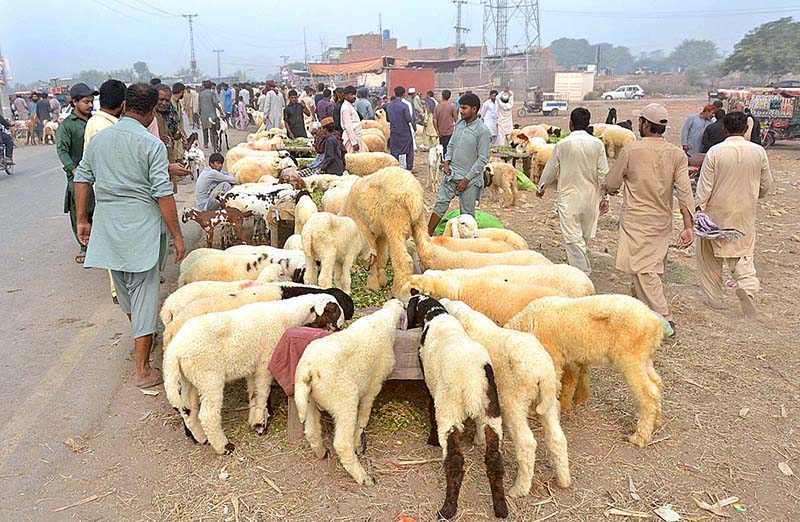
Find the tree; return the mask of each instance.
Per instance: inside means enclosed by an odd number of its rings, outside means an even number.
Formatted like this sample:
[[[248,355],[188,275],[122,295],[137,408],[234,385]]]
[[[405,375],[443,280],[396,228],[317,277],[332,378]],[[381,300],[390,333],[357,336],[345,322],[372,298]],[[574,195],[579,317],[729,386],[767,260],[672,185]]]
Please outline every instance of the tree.
[[[719,62],[720,56],[716,44],[708,40],[685,39],[675,48],[669,56],[668,61],[672,66],[681,70],[686,70],[691,68],[702,73],[706,71],[709,67]]]
[[[550,49],[555,55],[557,64],[563,67],[572,67],[589,63],[595,63],[596,55],[596,48],[590,44],[586,39],[579,39],[561,38],[553,41],[550,45]]]
[[[777,79],[788,73],[800,71],[800,22],[796,22],[790,17],[785,17],[764,24],[752,30],[734,47],[734,51],[725,61],[722,65],[722,74],[728,74],[735,71],[748,72],[767,75]]]
[[[605,68],[610,70],[613,75],[629,74],[633,72],[635,68],[634,63],[634,59],[628,47],[622,46],[617,46],[610,49],[601,55],[601,68]]]
[[[138,61],[133,64],[133,68],[137,76],[139,81],[148,82],[155,76],[149,69],[146,63],[142,61]]]

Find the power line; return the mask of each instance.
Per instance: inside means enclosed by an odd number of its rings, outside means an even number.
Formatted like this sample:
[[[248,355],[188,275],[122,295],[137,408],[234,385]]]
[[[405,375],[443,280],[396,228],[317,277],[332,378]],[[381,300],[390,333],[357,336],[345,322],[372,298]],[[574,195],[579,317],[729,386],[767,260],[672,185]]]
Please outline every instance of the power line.
[[[188,20],[189,28],[190,50],[190,73],[192,78],[192,82],[196,82],[198,74],[197,67],[194,42],[193,19],[197,17],[197,14],[182,14],[181,16]]]
[[[154,10],[166,15],[176,17],[180,17],[183,15],[174,13],[162,9],[149,3],[144,0],[138,0],[140,3],[145,5]]]
[[[705,10],[701,11],[658,11],[642,12],[620,11],[582,11],[572,10],[542,9],[543,13],[574,17],[575,16],[583,17],[625,19],[660,19],[670,17],[678,17],[682,18],[695,17],[711,17],[715,18],[722,17],[748,16],[760,14],[780,14],[800,11],[800,7],[791,8],[788,7],[784,8],[736,9],[720,11]]]
[[[213,49],[213,52],[216,53],[217,57],[217,79],[219,83],[221,80],[221,63],[220,59],[221,53],[225,51],[222,49]]]

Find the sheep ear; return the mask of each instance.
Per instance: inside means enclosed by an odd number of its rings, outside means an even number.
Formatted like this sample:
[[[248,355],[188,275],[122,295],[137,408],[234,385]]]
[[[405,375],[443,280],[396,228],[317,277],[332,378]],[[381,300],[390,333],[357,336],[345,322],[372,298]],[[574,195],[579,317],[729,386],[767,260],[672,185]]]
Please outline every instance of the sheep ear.
[[[410,291],[410,295],[415,296],[415,295],[419,295],[419,290],[415,288],[411,288]]]

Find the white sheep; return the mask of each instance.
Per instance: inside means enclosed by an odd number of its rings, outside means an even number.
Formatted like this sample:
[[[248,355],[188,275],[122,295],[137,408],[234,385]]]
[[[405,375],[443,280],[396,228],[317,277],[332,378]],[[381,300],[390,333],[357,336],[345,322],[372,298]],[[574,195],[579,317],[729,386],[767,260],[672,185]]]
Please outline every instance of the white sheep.
[[[312,192],[324,192],[330,189],[340,187],[353,185],[351,184],[361,177],[344,174],[340,176],[331,174],[314,174],[303,177],[307,189]]]
[[[457,238],[473,238],[478,237],[478,224],[474,217],[468,214],[460,214],[446,222],[443,235],[445,236]]]
[[[623,147],[636,141],[636,136],[632,131],[618,125],[608,125],[604,130],[600,137],[605,145],[608,158],[616,158]]]
[[[349,153],[345,155],[345,167],[349,174],[359,176],[365,176],[370,175],[386,167],[395,167],[399,166],[398,160],[389,154],[384,152],[364,152],[360,153]]]
[[[429,149],[428,162],[428,179],[429,185],[433,192],[434,193],[438,193],[439,187],[441,183],[442,171],[442,166],[444,159],[444,150],[443,145],[439,144]]]
[[[526,240],[514,231],[508,229],[490,228],[485,228],[477,230],[477,238],[485,238],[503,241],[511,246],[516,250],[526,250],[529,248]]]
[[[423,274],[410,276],[409,283],[411,293],[417,292],[429,295],[438,299],[445,298],[453,300],[463,301],[476,310],[488,316],[498,325],[503,325],[521,311],[532,301],[546,296],[559,295],[559,291],[551,288],[528,283],[520,285],[493,278],[477,278],[467,281],[463,281],[457,278],[439,277],[433,277]]]
[[[640,301],[626,295],[597,295],[580,298],[547,297],[533,301],[504,327],[534,334],[551,355],[559,380],[565,365],[576,365],[580,371],[579,387],[576,394],[575,383],[566,379],[568,375],[575,376],[575,371],[563,372],[561,404],[562,412],[570,408],[574,394],[577,404],[584,404],[590,397],[588,369],[593,365],[611,365],[621,372],[638,402],[639,412],[636,432],[628,439],[635,445],[643,447],[650,442],[654,427],[661,426],[661,379],[653,367],[652,357],[662,341],[663,334],[660,318]]]
[[[502,162],[491,162],[484,167],[484,173],[490,175],[492,180],[491,188],[492,190],[492,201],[497,201],[501,191],[503,195],[503,205],[507,207],[515,205],[517,201],[518,190],[517,186],[516,167],[508,163]]]
[[[346,200],[350,192],[350,185],[346,185],[329,189],[324,194],[321,201],[322,207],[324,211],[334,214],[339,214],[343,208]]]
[[[266,302],[287,299],[310,293],[325,293],[333,296],[342,309],[347,320],[351,319],[354,312],[354,304],[349,295],[338,289],[333,288],[325,289],[314,286],[300,285],[293,283],[268,283],[247,287],[237,291],[194,300],[182,307],[165,327],[163,341],[164,347],[168,346],[174,336],[186,322],[195,317],[206,314],[231,310],[255,302]],[[270,265],[270,267],[277,267],[277,265]]]
[[[248,279],[256,279],[261,271],[269,263],[267,254],[258,254],[244,255],[232,253],[220,252],[220,253],[204,255],[198,259],[189,267],[187,271],[180,275],[178,282],[179,286],[198,281],[238,281]]]
[[[335,279],[337,287],[350,294],[351,286],[351,269],[353,264],[358,258],[369,259],[369,247],[354,220],[348,217],[334,215],[327,212],[318,212],[311,217],[304,228],[302,234],[303,250],[305,255],[306,267],[304,282],[308,284],[317,284],[317,265],[319,261],[319,284],[324,287],[330,287]]]
[[[326,294],[310,294],[279,302],[253,303],[234,310],[203,315],[189,320],[177,333],[164,354],[163,368],[165,390],[170,403],[181,415],[184,421],[186,434],[199,443],[209,442],[216,454],[230,454],[235,446],[229,443],[221,427],[221,410],[225,383],[246,377],[250,402],[248,422],[258,433],[265,433],[268,417],[265,411],[272,379],[268,366],[275,347],[286,329],[293,326],[312,325],[318,327],[343,324],[343,313],[333,297]]]
[[[292,281],[297,282],[302,282],[305,270],[305,255],[302,251],[278,248],[265,245],[249,246],[251,245],[236,245],[225,250],[225,253],[232,254],[262,254],[266,255],[266,262],[275,265],[279,265]]]
[[[454,280],[464,283],[484,279],[498,279],[514,285],[532,285],[551,288],[558,291],[560,295],[571,297],[582,297],[596,294],[595,288],[590,278],[581,270],[566,264],[541,264],[539,265],[520,266],[508,265],[495,265],[472,269],[428,270],[422,274],[430,278],[438,278]]]
[[[165,326],[169,324],[180,311],[184,307],[195,300],[232,293],[248,287],[262,284],[256,280],[230,281],[201,281],[190,283],[178,288],[167,297],[162,305],[159,316]]]
[[[302,251],[302,236],[299,234],[294,234],[289,236],[283,246],[283,250],[289,250]]]
[[[381,310],[355,321],[347,329],[313,341],[308,345],[301,358],[296,369],[294,398],[300,420],[304,423],[305,436],[317,458],[322,459],[327,453],[323,445],[321,433],[320,410],[329,411],[335,422],[334,448],[347,472],[361,485],[374,485],[374,480],[366,474],[356,455],[362,455],[366,450],[366,429],[374,400],[395,365],[394,346],[397,329],[405,311],[401,302],[394,299],[387,302]]]
[[[472,339],[484,346],[490,355],[496,381],[503,423],[513,439],[519,471],[514,483],[508,493],[512,497],[520,497],[529,494],[533,475],[537,444],[528,422],[530,407],[534,405],[544,432],[546,446],[548,450],[558,486],[566,489],[571,483],[568,460],[567,442],[560,425],[557,393],[560,385],[557,379],[552,359],[534,335],[498,327],[486,316],[473,310],[466,303],[444,299],[440,302],[461,324]]]
[[[512,246],[503,241],[489,238],[472,238],[462,239],[444,236],[436,236],[431,238],[432,243],[452,251],[466,251],[486,253],[500,253],[515,250]]]
[[[300,190],[295,198],[295,219],[294,234],[301,234],[303,228],[311,216],[318,211],[317,207],[307,190]]]
[[[441,446],[447,482],[446,497],[438,516],[450,520],[456,513],[459,494],[464,475],[464,460],[461,448],[461,437],[466,419],[471,419],[484,428],[484,433],[476,435],[476,442],[485,442],[485,463],[491,491],[495,516],[505,518],[508,514],[503,485],[504,466],[499,449],[503,436],[500,404],[491,360],[485,348],[470,338],[458,320],[449,314],[439,302],[427,295],[414,295],[408,303],[408,327],[423,326],[419,352],[426,384],[431,395],[434,408],[430,408],[432,429],[427,443]]]
[[[415,241],[422,265],[426,268],[439,269],[468,268],[476,268],[493,265],[528,265],[551,264],[551,261],[541,254],[532,250],[517,250],[499,253],[481,253],[466,251],[452,251],[434,244],[428,239],[418,240],[415,236]]]
[[[200,247],[202,248],[197,248],[188,253],[185,258],[180,262],[179,275],[183,275],[197,260],[206,255],[213,254],[217,254],[223,252],[223,250],[212,248]]]

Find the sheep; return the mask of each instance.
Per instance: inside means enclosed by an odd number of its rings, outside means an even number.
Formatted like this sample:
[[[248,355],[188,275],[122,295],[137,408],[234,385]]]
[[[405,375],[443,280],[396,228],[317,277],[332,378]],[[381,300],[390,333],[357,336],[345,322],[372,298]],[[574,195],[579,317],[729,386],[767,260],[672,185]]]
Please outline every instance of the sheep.
[[[387,142],[382,132],[378,129],[374,129],[372,132],[365,130],[362,137],[364,145],[365,145],[369,152],[386,152],[387,148]]]
[[[298,173],[295,167],[289,167],[283,169],[280,173],[278,178],[278,182],[288,184],[292,186],[293,188],[298,190],[307,189],[305,181]]]
[[[468,214],[459,214],[459,215],[447,221],[443,235],[448,237],[461,238],[473,238],[478,237],[478,225],[474,217]]]
[[[521,132],[530,138],[541,138],[546,142],[549,137],[549,126],[545,124],[537,124],[523,127],[519,130]]]
[[[248,279],[256,279],[265,265],[269,263],[267,254],[245,255],[239,255],[222,252],[217,254],[203,256],[191,265],[188,270],[179,277],[178,286],[198,281],[238,281]]]
[[[400,166],[398,160],[389,154],[384,152],[363,152],[361,153],[349,153],[345,155],[345,167],[349,174],[359,176],[366,176],[374,173],[386,167]]]
[[[344,206],[344,204],[350,192],[350,185],[338,187],[327,190],[324,194],[321,201],[323,210],[333,214],[339,214]]]
[[[393,296],[399,297],[402,289],[413,269],[413,262],[405,246],[406,239],[412,234],[416,243],[429,239],[425,219],[422,186],[409,170],[398,167],[387,167],[369,176],[359,179],[353,184],[340,215],[352,217],[358,225],[361,232],[369,245],[370,257],[375,256],[375,263],[371,262],[367,285],[368,290],[376,291],[387,284],[385,269],[387,262],[387,246],[394,271]]]
[[[202,170],[205,163],[205,155],[204,153],[197,143],[197,133],[192,133],[189,139],[191,143],[190,147],[184,152],[184,157],[183,162],[187,169],[192,172],[192,179],[196,179],[196,178]]]
[[[200,258],[206,255],[211,254],[221,253],[223,250],[212,248],[198,248],[189,252],[180,263],[179,271],[181,275],[186,272],[192,264]]]
[[[335,422],[334,448],[344,468],[358,484],[370,486],[375,484],[373,478],[366,474],[357,457],[366,451],[366,429],[374,400],[395,365],[394,346],[397,329],[405,310],[400,300],[392,299],[379,311],[359,319],[344,330],[313,341],[308,345],[296,368],[294,398],[300,421],[304,423],[305,436],[317,458],[323,459],[327,453],[323,444],[321,433],[320,410],[329,411]]]
[[[242,212],[234,208],[226,208],[204,211],[200,211],[194,208],[186,207],[182,213],[182,222],[186,223],[190,220],[197,222],[204,231],[207,247],[211,248],[213,244],[214,229],[218,226],[231,226],[242,243],[247,243],[244,233],[243,226],[244,216]]]
[[[302,236],[299,234],[294,234],[289,236],[283,246],[283,250],[289,250],[302,251]]]
[[[513,247],[503,241],[487,238],[476,238],[460,239],[444,236],[437,236],[430,239],[433,243],[452,251],[467,251],[487,253],[497,253],[515,250]]]
[[[480,279],[498,279],[514,285],[532,285],[550,288],[567,297],[583,297],[595,294],[595,288],[590,278],[581,270],[566,264],[541,264],[528,266],[496,265],[472,269],[426,270],[423,275],[433,278],[443,278],[457,281],[464,283]]]
[[[264,120],[264,112],[255,110],[251,107],[247,108],[247,112],[252,118],[256,126],[259,127],[263,124]],[[249,139],[251,135],[248,136],[248,141],[252,141]]]
[[[445,502],[436,516],[450,520],[456,513],[459,494],[464,475],[464,460],[461,448],[461,437],[466,419],[473,419],[484,428],[484,434],[476,436],[476,442],[485,442],[485,460],[495,516],[505,518],[508,514],[503,485],[504,466],[499,449],[503,438],[501,412],[491,359],[485,348],[470,338],[456,318],[450,315],[438,301],[426,295],[414,295],[408,302],[408,327],[423,326],[419,354],[427,387],[430,393],[432,404],[429,408],[431,427],[428,444],[441,446],[442,450],[447,482]]]
[[[305,274],[306,260],[305,255],[302,251],[276,248],[264,245],[254,246],[241,245],[228,248],[225,252],[229,254],[261,254],[266,255],[266,263],[279,265],[285,273],[291,275],[290,279],[295,282],[302,282]]]
[[[314,174],[303,177],[307,190],[314,192],[324,192],[330,189],[344,186],[348,186],[355,182],[360,176],[343,175],[339,176],[330,174]]]
[[[60,124],[56,121],[43,120],[43,144],[55,144],[55,140],[56,132]]]
[[[541,254],[532,250],[517,250],[500,253],[481,253],[465,251],[452,251],[434,244],[427,238],[418,241],[415,236],[415,241],[422,265],[426,268],[442,270],[456,268],[476,268],[493,265],[528,265],[551,264],[551,261]]]
[[[444,147],[440,144],[433,147],[429,150],[428,165],[428,179],[429,185],[434,193],[438,193],[439,187],[441,185],[442,167],[444,159]]]
[[[222,431],[220,414],[225,383],[241,378],[247,378],[250,405],[248,423],[261,435],[267,430],[268,415],[265,411],[272,379],[268,367],[272,352],[286,329],[295,326],[307,325],[321,327],[332,325],[341,326],[344,317],[335,299],[327,294],[311,294],[276,302],[252,303],[233,310],[202,315],[189,320],[177,333],[164,353],[163,367],[166,393],[170,403],[183,417],[186,435],[199,443],[209,442],[217,454],[231,454],[235,449]]]
[[[382,132],[387,143],[390,138],[390,126],[387,119],[386,114],[384,109],[378,109],[375,114],[375,120],[365,120],[361,122],[362,129],[378,129]]]
[[[507,207],[513,206],[517,203],[518,191],[516,173],[516,169],[513,165],[503,162],[491,162],[485,166],[484,173],[489,175],[491,179],[492,197],[492,201],[497,201],[499,192],[503,192],[503,204]]]
[[[264,175],[258,179],[257,184],[273,185],[278,184],[278,179],[271,175]]]
[[[492,278],[476,278],[469,281],[464,281],[457,278],[451,279],[447,277],[434,277],[423,274],[419,275],[415,274],[410,277],[409,282],[411,294],[415,292],[429,295],[438,299],[445,298],[462,301],[466,303],[472,308],[486,315],[499,325],[505,324],[534,300],[547,296],[560,295],[558,290],[544,286],[525,284],[521,285]]]
[[[194,300],[183,307],[165,327],[163,341],[164,347],[168,346],[174,336],[187,321],[195,317],[206,314],[231,310],[255,302],[266,302],[287,299],[300,295],[314,293],[325,293],[334,297],[343,311],[345,319],[351,319],[354,312],[354,304],[349,295],[338,289],[333,288],[325,289],[313,286],[299,285],[292,283],[268,283],[244,288],[238,291]]]
[[[524,133],[519,131],[515,131],[510,134],[509,143],[518,153],[531,153],[536,151],[538,147],[545,145],[547,143],[546,139],[539,137],[530,137]]]
[[[285,151],[263,151],[251,149],[240,145],[228,150],[225,155],[225,159],[228,169],[230,169],[239,161],[244,158],[273,158],[277,157],[283,159],[289,156],[289,153]]]
[[[600,137],[605,145],[608,158],[616,158],[623,147],[636,141],[636,136],[632,131],[618,125],[608,125]]]
[[[481,238],[498,240],[506,243],[516,250],[528,250],[528,244],[522,236],[508,229],[488,228],[478,229],[476,237]]]
[[[595,137],[599,137],[603,135],[601,134],[611,125],[606,123],[595,123],[590,126],[587,130]]]
[[[229,167],[230,171],[237,179],[242,184],[256,182],[265,175],[269,175],[274,177],[278,177],[284,168],[288,168],[294,165],[291,159],[275,157],[246,157],[239,160],[236,163]]]
[[[597,295],[580,298],[548,297],[533,301],[504,327],[534,334],[552,356],[559,380],[565,365],[576,365],[585,372],[576,394],[575,381],[565,379],[562,383],[561,411],[569,410],[574,394],[577,404],[585,404],[590,394],[588,374],[590,365],[610,365],[621,371],[639,404],[637,430],[628,439],[634,445],[644,448],[651,440],[653,429],[661,425],[661,379],[653,367],[652,357],[662,340],[663,333],[660,318],[645,305],[633,297],[622,295]]]
[[[533,178],[538,180],[553,152],[555,148],[555,144],[547,144],[535,146],[536,154],[534,164],[534,169]]]
[[[304,283],[309,284],[317,284],[317,263],[319,263],[319,284],[324,287],[330,287],[335,278],[336,285],[347,293],[351,292],[351,268],[357,258],[367,259],[369,255],[369,245],[364,239],[355,221],[349,217],[339,216],[326,212],[319,212],[311,216],[301,234],[306,264]]]
[[[495,376],[503,424],[508,430],[514,442],[518,471],[514,484],[508,492],[509,497],[522,497],[530,492],[533,475],[537,445],[528,423],[528,413],[533,404],[544,432],[546,444],[555,473],[557,486],[567,489],[571,483],[566,439],[560,425],[557,394],[559,386],[552,358],[534,335],[499,327],[483,314],[475,311],[463,302],[444,299],[440,301],[448,312],[456,318],[470,337],[485,347],[490,356]]]
[[[218,281],[201,281],[190,283],[178,288],[167,297],[163,303],[161,309],[159,316],[163,324],[167,326],[180,311],[184,307],[194,300],[236,292],[244,288],[261,284],[261,283],[255,280],[243,280],[230,282]]]
[[[317,207],[307,190],[300,190],[295,197],[295,209],[294,234],[301,234],[303,228],[313,214],[317,213],[318,211]]]

